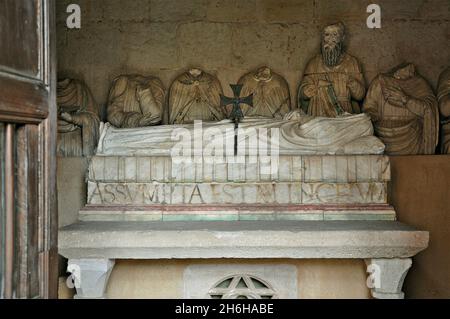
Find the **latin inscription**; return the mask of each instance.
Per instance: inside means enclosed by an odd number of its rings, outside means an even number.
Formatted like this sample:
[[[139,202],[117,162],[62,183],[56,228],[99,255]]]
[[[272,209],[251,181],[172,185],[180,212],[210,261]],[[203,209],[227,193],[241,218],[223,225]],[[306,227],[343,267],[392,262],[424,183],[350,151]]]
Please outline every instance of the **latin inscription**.
[[[96,205],[141,205],[164,204],[306,204],[383,203],[387,203],[385,183],[110,183],[88,182],[88,203]]]

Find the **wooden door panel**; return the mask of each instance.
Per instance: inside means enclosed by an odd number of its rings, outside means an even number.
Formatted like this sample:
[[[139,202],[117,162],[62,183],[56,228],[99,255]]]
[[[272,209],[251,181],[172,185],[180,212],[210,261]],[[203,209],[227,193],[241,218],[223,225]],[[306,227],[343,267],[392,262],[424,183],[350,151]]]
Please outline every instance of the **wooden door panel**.
[[[57,257],[56,164],[56,71],[54,0],[0,0],[0,103],[0,147],[2,151],[0,158],[0,186],[2,194],[0,222],[3,226],[0,251],[0,297],[11,298],[57,298],[58,268]]]
[[[5,274],[5,234],[6,226],[5,228],[6,218],[5,195],[5,138],[6,128],[4,124],[0,122],[0,274]],[[4,287],[4,276],[0,275],[0,287]],[[0,288],[0,298],[4,298],[4,290]]]
[[[0,42],[3,48],[6,44],[9,48],[0,50],[0,69],[13,73],[22,75],[28,77],[32,77],[37,79],[41,79],[41,64],[43,43],[42,32],[42,22],[41,18],[42,4],[40,0],[2,0],[0,3]]]
[[[15,238],[17,247],[16,252],[16,285],[15,290],[17,298],[34,298],[39,297],[40,292],[39,285],[39,272],[35,265],[39,265],[39,253],[41,249],[39,241],[39,209],[42,205],[39,195],[40,191],[39,182],[40,163],[34,159],[39,158],[39,150],[40,146],[39,135],[39,127],[36,125],[21,125],[16,131],[16,146],[17,158],[21,159],[16,166],[16,181],[16,234]]]
[[[10,78],[0,75],[0,96],[2,97],[0,100],[0,120],[11,122],[22,123],[26,122],[33,123],[39,123],[48,116],[48,108],[49,92],[46,86],[40,82],[30,81],[26,81],[14,78]]]

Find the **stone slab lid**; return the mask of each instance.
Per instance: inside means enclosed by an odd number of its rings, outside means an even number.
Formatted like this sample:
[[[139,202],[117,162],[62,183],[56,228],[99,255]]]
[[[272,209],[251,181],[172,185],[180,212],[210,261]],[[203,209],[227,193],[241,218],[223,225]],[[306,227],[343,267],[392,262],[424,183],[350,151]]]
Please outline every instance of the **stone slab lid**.
[[[231,258],[257,259],[262,258],[356,258],[360,259],[371,258],[409,258],[428,247],[429,235],[427,231],[420,231],[399,222],[391,221],[272,221],[268,222],[258,221],[239,221],[237,222],[80,222],[61,229],[59,233],[59,253],[67,258],[152,259]]]

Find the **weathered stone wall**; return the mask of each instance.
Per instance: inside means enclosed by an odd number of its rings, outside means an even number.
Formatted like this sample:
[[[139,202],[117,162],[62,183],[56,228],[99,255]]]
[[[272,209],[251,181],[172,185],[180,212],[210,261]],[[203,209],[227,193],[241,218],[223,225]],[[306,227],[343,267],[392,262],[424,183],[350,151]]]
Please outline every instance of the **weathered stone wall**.
[[[429,247],[414,258],[412,267],[405,281],[404,290],[407,298],[450,298],[450,248],[450,156],[445,155],[441,156],[425,156],[391,157],[392,175],[391,191],[392,195],[390,201],[396,208],[398,219],[403,222],[422,230],[430,231],[430,242]]]
[[[227,94],[231,94],[227,83],[235,83],[241,75],[259,66],[268,65],[287,79],[293,98],[296,94],[306,62],[319,51],[320,30],[325,24],[341,20],[348,28],[348,50],[362,61],[366,81],[371,81],[377,73],[386,71],[401,62],[408,61],[416,63],[421,73],[435,86],[440,73],[450,62],[449,41],[450,1],[443,0],[254,0],[57,0],[58,73],[60,77],[70,76],[83,79],[92,90],[97,102],[105,105],[111,81],[120,74],[131,73],[153,74],[161,78],[165,86],[169,87],[174,78],[187,67],[198,66],[218,76]],[[65,23],[67,17],[66,8],[69,3],[79,3],[82,10],[82,25],[80,30],[67,30]],[[382,6],[382,28],[373,30],[366,27],[367,5],[375,2]]]
[[[57,162],[57,179],[58,201],[58,223],[60,228],[77,222],[80,209],[83,208],[86,203],[87,186],[86,183],[86,174],[88,167],[89,160],[87,158],[77,157],[58,157]]]

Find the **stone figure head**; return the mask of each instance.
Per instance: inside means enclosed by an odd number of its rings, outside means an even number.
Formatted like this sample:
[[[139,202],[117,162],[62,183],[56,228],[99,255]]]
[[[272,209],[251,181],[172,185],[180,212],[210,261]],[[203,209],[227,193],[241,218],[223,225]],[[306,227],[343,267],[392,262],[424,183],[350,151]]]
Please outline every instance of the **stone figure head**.
[[[188,70],[190,71],[189,72],[192,76],[197,77],[201,75],[203,71],[201,69],[197,68],[192,68]]]
[[[254,76],[257,81],[270,81],[272,78],[272,72],[270,68],[265,66],[260,68],[256,71],[256,72]]]
[[[328,66],[331,67],[338,65],[341,57],[344,50],[345,31],[345,27],[343,23],[339,22],[339,23],[329,25],[324,28],[322,32],[322,36],[321,51],[324,63]]]
[[[403,80],[408,79],[415,75],[415,68],[414,64],[410,63],[404,63],[394,68],[391,72],[393,77],[398,80]]]

